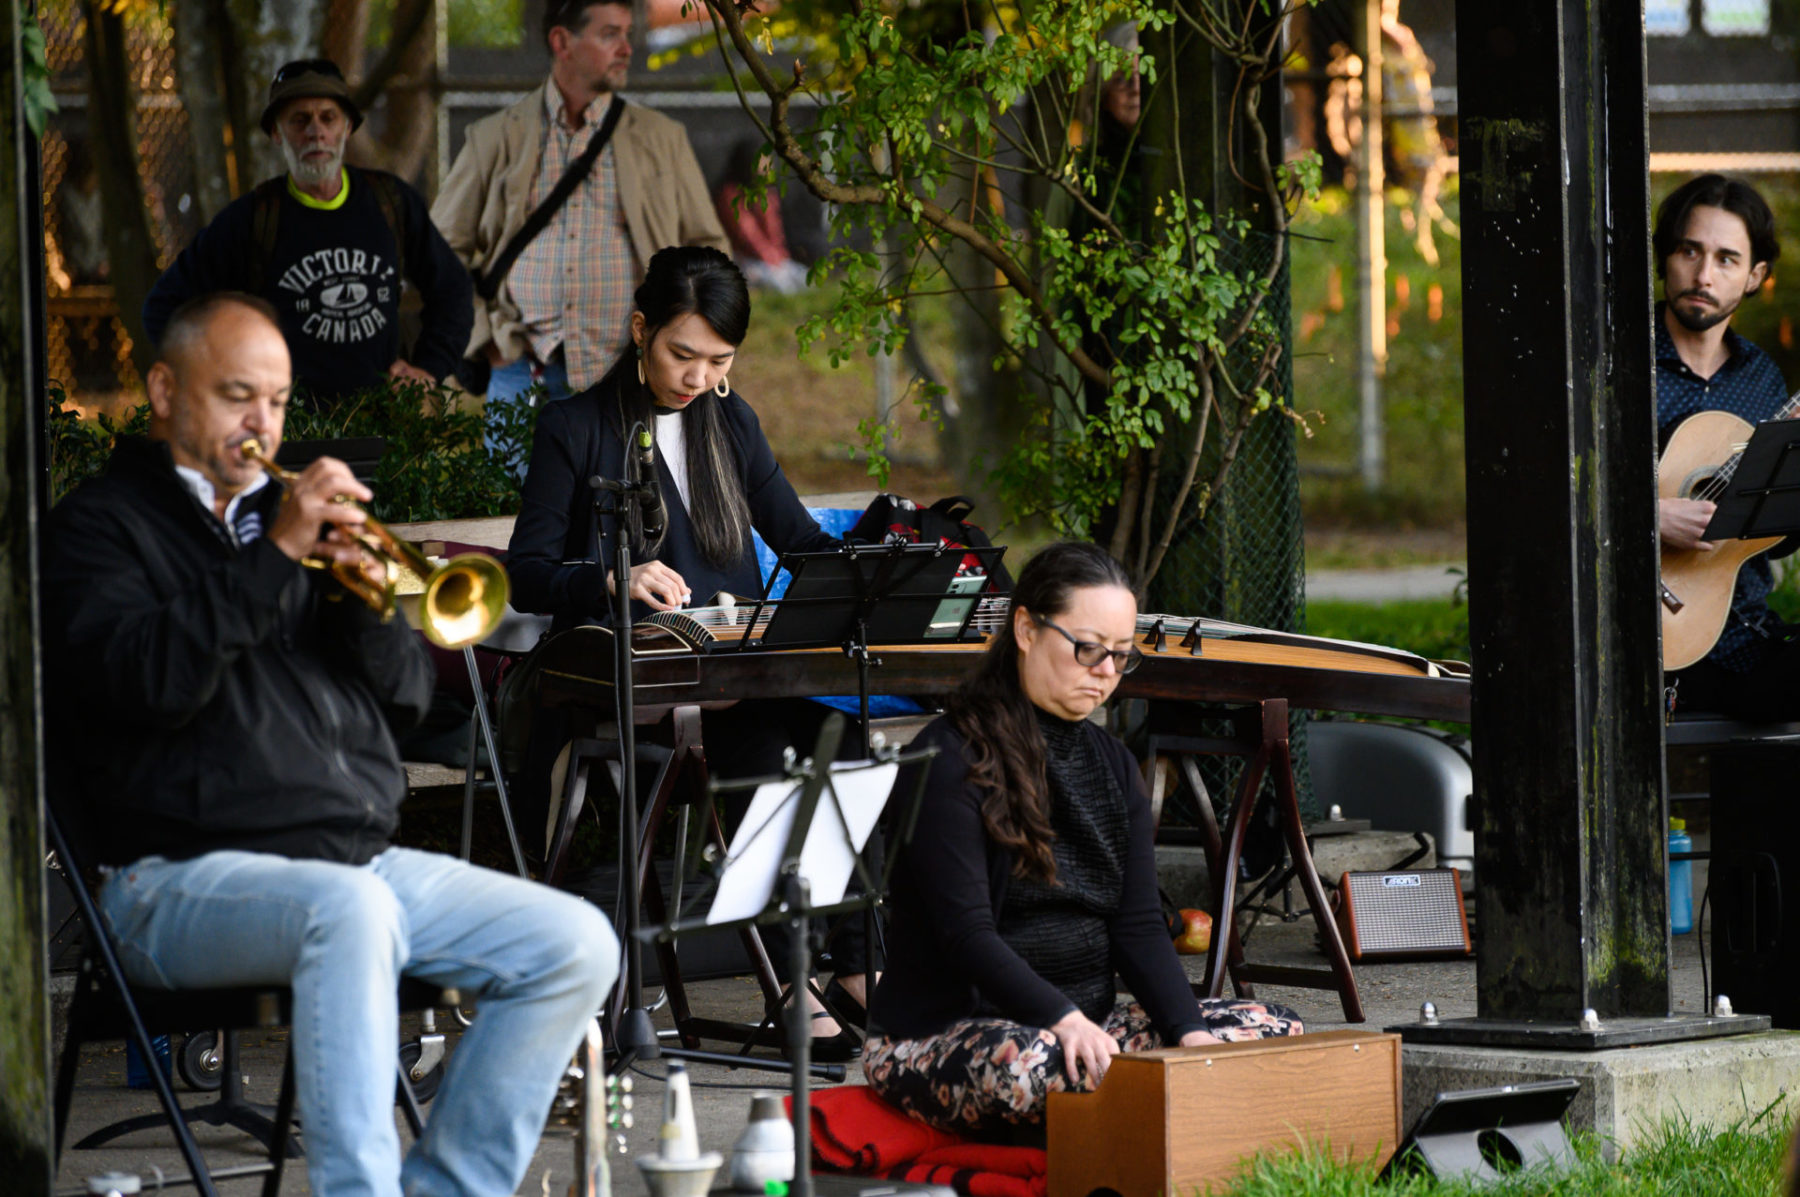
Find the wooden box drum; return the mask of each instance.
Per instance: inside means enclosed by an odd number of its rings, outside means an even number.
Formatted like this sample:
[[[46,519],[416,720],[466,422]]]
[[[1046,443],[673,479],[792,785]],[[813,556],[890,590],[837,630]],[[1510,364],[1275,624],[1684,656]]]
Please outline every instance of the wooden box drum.
[[[1051,1093],[1048,1106],[1048,1197],[1090,1197],[1110,1191],[1125,1197],[1188,1194],[1234,1178],[1255,1155],[1317,1148],[1338,1161],[1363,1161],[1378,1170],[1394,1152],[1401,1138],[1400,1040],[1397,1035],[1355,1031],[1335,1031],[1294,1037],[1193,1048],[1166,1049],[1116,1056],[1097,1091],[1089,1094]]]

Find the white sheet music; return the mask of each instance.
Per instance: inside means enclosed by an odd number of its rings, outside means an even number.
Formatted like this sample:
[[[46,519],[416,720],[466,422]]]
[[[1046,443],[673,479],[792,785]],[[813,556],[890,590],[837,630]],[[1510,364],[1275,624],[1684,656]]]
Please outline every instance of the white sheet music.
[[[841,901],[853,871],[855,854],[863,850],[898,774],[898,764],[869,765],[859,761],[832,765],[828,784],[822,789],[800,858],[801,875],[810,882],[812,905],[825,906]],[[732,841],[707,922],[713,925],[756,917],[768,906],[795,816],[802,783],[786,781],[759,786]]]

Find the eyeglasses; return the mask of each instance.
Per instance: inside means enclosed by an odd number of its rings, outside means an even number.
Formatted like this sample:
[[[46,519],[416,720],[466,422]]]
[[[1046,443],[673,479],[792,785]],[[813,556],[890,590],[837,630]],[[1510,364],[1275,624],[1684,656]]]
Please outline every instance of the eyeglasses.
[[[1125,650],[1113,650],[1098,642],[1081,640],[1066,630],[1040,615],[1032,613],[1035,621],[1041,626],[1056,631],[1072,644],[1076,663],[1085,668],[1096,668],[1109,657],[1120,675],[1132,673],[1142,661],[1143,655],[1135,645]]]
[[[293,61],[288,63],[279,68],[273,78],[273,84],[278,85],[308,74],[322,74],[340,79],[344,78],[340,68],[334,61],[324,58],[315,58]]]

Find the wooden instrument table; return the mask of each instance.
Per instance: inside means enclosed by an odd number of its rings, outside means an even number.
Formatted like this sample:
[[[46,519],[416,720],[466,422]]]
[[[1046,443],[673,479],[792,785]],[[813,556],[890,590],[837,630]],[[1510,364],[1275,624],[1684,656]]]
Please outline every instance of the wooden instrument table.
[[[1201,1193],[1238,1175],[1253,1155],[1307,1149],[1326,1151],[1336,1162],[1363,1161],[1378,1169],[1395,1152],[1401,1136],[1400,1039],[1397,1035],[1350,1030],[1194,1048],[1174,1048],[1115,1056],[1097,1092],[1048,1095],[1048,1197],[1086,1197],[1106,1188],[1131,1197]]]
[[[1200,996],[1220,996],[1228,969],[1238,993],[1250,997],[1253,980],[1337,990],[1348,1021],[1363,1019],[1351,966],[1305,842],[1290,765],[1288,706],[1459,721],[1470,717],[1467,675],[1397,650],[1180,617],[1140,615],[1135,632],[1144,660],[1118,687],[1117,695],[1178,704],[1241,705],[1236,736],[1203,740],[1166,736],[1152,740],[1150,767],[1154,774],[1157,755],[1226,754],[1244,757],[1247,765],[1223,833],[1210,818],[1204,826],[1210,866],[1221,887],[1213,910],[1215,935]],[[639,866],[646,896],[654,889],[648,846],[663,815],[687,793],[705,788],[696,707],[757,699],[851,694],[858,686],[858,662],[839,647],[765,650],[693,641],[662,626],[634,629],[633,683],[636,723],[656,723],[675,711],[673,758],[660,772],[640,843]],[[1298,875],[1308,894],[1330,966],[1327,970],[1247,966],[1234,922],[1237,864],[1265,774],[1273,779],[1278,815]],[[545,646],[536,697],[543,706],[574,708],[596,723],[614,710],[614,655],[611,629],[593,625],[566,630]],[[986,640],[977,638],[947,643],[872,646],[872,692],[932,699],[953,689],[979,662]],[[577,753],[570,761],[545,879],[554,884],[560,875],[597,758]],[[700,1024],[687,1018],[677,964],[670,959],[663,975],[685,1041]],[[972,630],[1003,618],[1004,604],[985,601]]]

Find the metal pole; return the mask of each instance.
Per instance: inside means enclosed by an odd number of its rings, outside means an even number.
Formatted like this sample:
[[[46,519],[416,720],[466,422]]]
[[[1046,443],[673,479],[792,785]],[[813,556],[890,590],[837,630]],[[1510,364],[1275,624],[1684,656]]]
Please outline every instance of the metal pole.
[[[1357,249],[1358,343],[1357,366],[1360,420],[1359,467],[1364,490],[1375,491],[1383,485],[1385,474],[1385,438],[1382,385],[1387,361],[1385,290],[1386,272],[1384,182],[1383,165],[1381,0],[1363,0],[1357,23],[1363,63],[1362,140],[1358,157],[1356,217]]]

